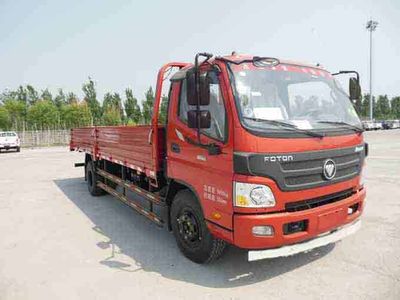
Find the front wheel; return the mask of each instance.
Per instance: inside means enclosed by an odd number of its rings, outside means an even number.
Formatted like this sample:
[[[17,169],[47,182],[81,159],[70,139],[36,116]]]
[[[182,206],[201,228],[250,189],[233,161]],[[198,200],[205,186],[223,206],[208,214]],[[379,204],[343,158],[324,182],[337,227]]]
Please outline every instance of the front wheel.
[[[188,258],[194,262],[200,264],[212,262],[221,256],[226,244],[223,240],[213,237],[209,231],[205,222],[201,207],[193,193],[188,190],[183,190],[178,192],[173,201],[171,209],[171,223],[173,232],[180,251]]]

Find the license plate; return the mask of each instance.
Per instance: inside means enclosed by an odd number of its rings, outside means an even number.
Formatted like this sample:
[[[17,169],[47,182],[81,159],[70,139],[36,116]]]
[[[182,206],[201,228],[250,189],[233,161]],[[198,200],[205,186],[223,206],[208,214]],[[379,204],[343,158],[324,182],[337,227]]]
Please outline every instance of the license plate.
[[[334,211],[319,215],[318,220],[318,227],[319,231],[326,231],[330,229],[335,227],[335,225],[340,225],[345,219],[347,215],[347,213],[345,209],[341,208]]]

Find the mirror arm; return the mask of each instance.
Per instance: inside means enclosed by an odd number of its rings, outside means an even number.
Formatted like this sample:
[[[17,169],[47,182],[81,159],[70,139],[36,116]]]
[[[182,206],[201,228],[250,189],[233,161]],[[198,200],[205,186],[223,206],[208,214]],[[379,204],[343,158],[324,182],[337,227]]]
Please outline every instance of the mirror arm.
[[[357,81],[359,84],[359,81],[360,77],[358,72],[356,71],[340,71],[336,73],[332,73],[333,77],[334,76],[342,74],[355,74],[356,76]]]
[[[342,74],[355,74],[356,76],[356,78],[352,77],[349,82],[349,97],[351,101],[359,99],[362,97],[361,89],[360,84],[360,77],[358,72],[353,70],[345,71],[344,72],[343,70],[336,73],[332,73],[332,76],[334,76]],[[352,79],[355,79],[357,86],[357,97],[352,97],[354,96],[352,92]],[[354,106],[354,103],[353,104]]]
[[[199,57],[202,56],[207,58],[202,62],[202,64],[208,61],[213,55],[209,53],[204,52],[202,53],[197,53],[195,57],[195,67],[194,65],[195,73],[195,82],[196,102],[197,120],[197,124],[200,124],[200,113],[199,115],[200,109],[200,94],[199,73],[200,73],[199,66]],[[198,143],[201,144],[201,135],[200,128],[198,125],[197,131],[197,135]]]
[[[201,143],[201,134],[200,123],[201,125],[200,106],[200,65],[206,62],[214,56],[209,53],[197,53],[195,57],[194,71],[195,85],[196,113],[197,111],[197,141],[187,137],[184,138],[188,143],[199,147],[207,150],[209,155],[218,155],[222,153],[221,147],[215,143],[205,144]],[[199,56],[205,57],[205,60],[199,63]]]

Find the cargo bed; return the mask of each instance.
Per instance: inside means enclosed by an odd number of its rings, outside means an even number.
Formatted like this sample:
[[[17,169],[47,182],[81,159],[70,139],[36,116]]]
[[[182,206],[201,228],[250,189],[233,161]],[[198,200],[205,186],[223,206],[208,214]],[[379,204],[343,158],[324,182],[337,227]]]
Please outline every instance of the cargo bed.
[[[165,132],[164,127],[158,127],[158,152],[154,153],[152,142],[152,130],[150,125],[141,125],[139,126],[105,126],[71,129],[71,135],[70,150],[73,151],[85,152],[92,155],[94,160],[104,159],[125,166],[143,173],[147,176],[155,178],[157,171],[161,169],[162,165],[162,160],[165,154],[164,144],[165,138]]]

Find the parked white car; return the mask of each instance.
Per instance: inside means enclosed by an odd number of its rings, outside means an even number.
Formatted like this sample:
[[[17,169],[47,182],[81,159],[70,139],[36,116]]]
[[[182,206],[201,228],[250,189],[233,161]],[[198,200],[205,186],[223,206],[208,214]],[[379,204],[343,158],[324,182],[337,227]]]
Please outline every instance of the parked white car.
[[[399,129],[400,127],[400,120],[392,120],[391,123],[391,129]]]
[[[372,121],[363,121],[362,123],[365,130],[370,131],[368,130],[373,130],[377,129],[375,127],[375,123]]]
[[[5,150],[14,149],[18,152],[20,152],[20,140],[17,134],[17,133],[9,131],[5,132],[1,132],[0,130],[0,151],[4,149]]]
[[[372,120],[374,121],[366,120],[368,121],[363,121],[362,123],[365,130],[379,130],[384,129],[383,121]]]
[[[382,121],[374,121],[376,130],[382,130],[383,129],[383,125]]]

